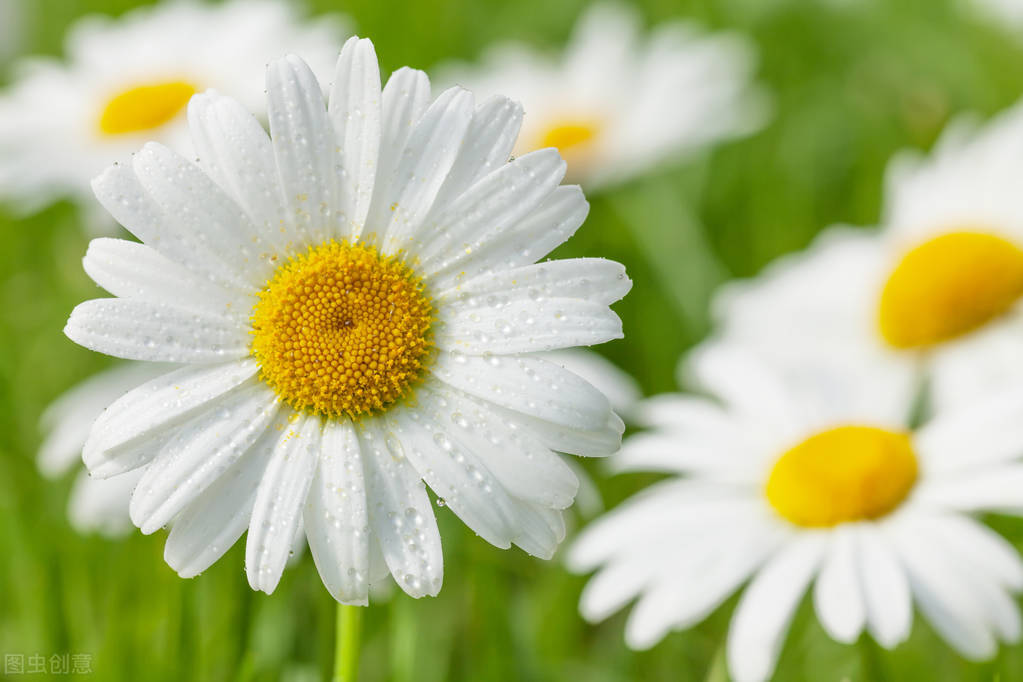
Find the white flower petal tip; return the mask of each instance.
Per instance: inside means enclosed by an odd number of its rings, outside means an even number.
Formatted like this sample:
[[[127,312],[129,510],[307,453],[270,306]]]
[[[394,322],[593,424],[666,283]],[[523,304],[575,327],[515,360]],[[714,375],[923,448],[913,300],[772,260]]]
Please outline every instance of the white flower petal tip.
[[[83,259],[87,273],[114,297],[81,303],[70,315],[65,334],[82,346],[121,357],[182,365],[129,390],[94,420],[81,453],[97,478],[136,472],[139,478],[126,509],[143,534],[169,527],[164,559],[182,577],[196,577],[245,535],[245,571],[252,589],[272,594],[304,538],[326,590],[341,604],[368,604],[373,586],[389,573],[400,588],[415,598],[436,595],[444,582],[441,539],[427,486],[470,528],[498,548],[518,547],[532,556],[551,559],[567,533],[562,511],[572,505],[581,483],[559,452],[599,457],[617,450],[625,426],[599,389],[536,352],[597,343],[622,336],[621,321],[609,307],[633,285],[621,265],[597,257],[539,262],[578,228],[589,208],[578,187],[561,186],[567,164],[553,149],[510,158],[523,117],[522,106],[498,96],[478,102],[469,91],[451,87],[433,100],[424,73],[402,68],[382,85],[373,44],[356,36],[343,44],[326,94],[313,69],[292,54],[268,63],[265,73],[269,133],[241,104],[211,89],[193,97],[186,109],[195,155],[181,156],[162,143],[145,144],[128,163],[111,167],[93,181],[98,200],[142,243],[98,238]],[[327,314],[328,325],[289,320]],[[302,353],[288,347],[299,336],[306,341]]]

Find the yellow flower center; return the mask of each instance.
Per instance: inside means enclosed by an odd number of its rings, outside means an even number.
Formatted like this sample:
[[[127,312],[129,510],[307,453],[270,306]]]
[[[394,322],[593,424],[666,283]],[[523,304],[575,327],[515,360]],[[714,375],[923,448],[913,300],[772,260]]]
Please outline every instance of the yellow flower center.
[[[577,120],[568,120],[558,121],[545,130],[541,138],[540,148],[555,147],[564,155],[575,149],[593,141],[599,133],[599,125],[590,120],[575,119]]]
[[[175,118],[186,106],[191,98],[197,91],[196,86],[184,81],[172,81],[163,83],[132,87],[113,96],[106,105],[100,117],[99,126],[101,132],[107,135],[116,135],[150,130],[163,125]]]
[[[970,333],[1007,312],[1023,295],[1023,250],[1001,237],[980,232],[961,231],[942,235],[917,246],[905,255],[889,277],[881,295],[879,311],[880,333],[888,344],[900,350],[929,347]]]
[[[909,434],[862,426],[842,426],[818,433],[783,454],[774,465],[766,486],[766,496],[772,507],[784,518],[797,525],[807,527],[830,527],[841,523],[880,518],[894,510],[906,498],[917,478],[917,460],[912,448]]]
[[[345,415],[352,418],[382,410],[408,394],[424,370],[431,344],[428,336],[432,320],[432,307],[419,280],[401,260],[383,257],[370,246],[329,241],[281,265],[259,297],[252,314],[253,335],[252,353],[260,364],[261,377],[286,402],[298,410],[334,417]]]

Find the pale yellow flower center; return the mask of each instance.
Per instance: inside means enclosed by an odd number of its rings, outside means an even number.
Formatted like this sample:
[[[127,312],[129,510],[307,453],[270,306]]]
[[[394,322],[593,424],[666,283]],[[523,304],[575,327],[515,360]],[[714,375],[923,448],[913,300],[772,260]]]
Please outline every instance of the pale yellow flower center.
[[[766,496],[771,506],[784,518],[797,525],[807,527],[829,527],[842,523],[879,518],[893,511],[907,496],[917,480],[918,465],[909,434],[865,426],[850,425],[838,427],[818,433],[785,452],[774,465],[766,485]]]
[[[261,378],[286,402],[298,410],[334,417],[345,415],[354,418],[381,410],[409,394],[426,367],[431,347],[429,335],[433,314],[421,280],[400,260],[382,257],[372,246],[329,241],[281,265],[260,295],[252,314],[253,336],[252,351],[260,366]]]
[[[970,333],[1008,312],[1023,295],[1023,250],[1003,238],[983,232],[963,231],[945,234],[923,243],[908,252],[892,272],[881,294],[879,309],[880,334],[890,346],[900,349],[926,348]]]
[[[194,85],[185,81],[171,81],[167,82],[139,85],[126,89],[113,96],[107,103],[102,112],[99,122],[99,128],[102,133],[108,135],[142,132],[160,127],[175,118],[187,105],[190,99],[198,90]]]
[[[552,120],[538,135],[536,148],[557,148],[562,157],[569,163],[569,167],[584,163],[591,152],[594,143],[601,133],[602,125],[596,119],[581,117],[570,117]]]

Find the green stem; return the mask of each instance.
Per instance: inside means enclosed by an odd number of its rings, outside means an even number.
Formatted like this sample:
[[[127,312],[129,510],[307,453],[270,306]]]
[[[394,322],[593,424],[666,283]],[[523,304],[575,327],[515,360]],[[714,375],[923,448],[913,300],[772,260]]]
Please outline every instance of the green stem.
[[[357,678],[360,650],[361,620],[363,607],[346,605],[338,603],[337,607],[335,645],[335,657],[333,682],[356,682]]]

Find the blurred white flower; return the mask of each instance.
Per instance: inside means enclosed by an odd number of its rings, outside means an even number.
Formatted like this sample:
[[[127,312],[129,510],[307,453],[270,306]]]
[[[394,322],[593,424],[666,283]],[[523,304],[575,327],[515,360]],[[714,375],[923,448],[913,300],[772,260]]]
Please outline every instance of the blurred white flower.
[[[1023,28],[1023,3],[1018,0],[962,0],[964,4],[968,4],[976,12],[1000,24],[1016,29]]]
[[[526,114],[516,154],[547,147],[557,147],[569,164],[568,177],[590,189],[625,180],[666,159],[695,152],[717,141],[749,133],[763,122],[767,109],[764,95],[750,85],[756,61],[752,45],[738,34],[708,34],[692,24],[677,22],[660,24],[646,40],[640,34],[640,19],[634,10],[621,4],[597,3],[580,19],[572,39],[562,55],[553,58],[518,43],[495,46],[484,55],[482,65],[446,65],[439,70],[441,79],[480,93],[502,92],[523,103]]]
[[[351,39],[338,60],[328,106],[308,65],[293,55],[270,64],[266,77],[270,136],[235,100],[210,92],[192,98],[188,113],[199,165],[155,143],[148,144],[126,165],[112,166],[93,183],[99,201],[144,244],[111,239],[94,239],[83,263],[91,278],[118,298],[91,300],[76,307],[64,331],[82,346],[124,358],[186,365],[139,387],[112,404],[95,423],[84,448],[84,462],[97,477],[144,469],[130,503],[130,518],[147,534],[171,524],[164,558],[184,577],[196,575],[217,560],[246,531],[246,570],[253,589],[274,591],[295,537],[304,530],[325,586],[341,602],[366,603],[369,584],[390,572],[404,591],[417,597],[439,592],[443,571],[440,537],[424,482],[476,533],[499,548],[516,544],[533,555],[550,557],[565,534],[561,510],[571,505],[579,483],[556,452],[598,456],[617,450],[623,428],[606,397],[579,377],[534,354],[621,337],[621,321],[608,307],[632,287],[621,266],[599,258],[536,262],[576,231],[589,210],[579,187],[560,186],[566,166],[555,150],[538,151],[507,162],[521,122],[522,108],[501,96],[476,104],[470,92],[454,87],[433,100],[426,74],[404,67],[382,87],[371,42]]]
[[[1023,196],[1018,185],[1023,174],[1023,107],[1022,103],[980,128],[965,120],[951,126],[929,158],[905,153],[890,163],[883,228],[878,232],[836,227],[824,232],[806,252],[782,258],[754,280],[726,285],[715,302],[721,337],[753,348],[783,367],[797,369],[813,364],[855,364],[870,372],[887,372],[911,387],[929,381],[931,406],[937,410],[967,404],[999,388],[1023,384]]]
[[[23,60],[16,79],[0,96],[0,198],[24,210],[33,210],[64,196],[76,199],[89,213],[87,224],[97,232],[113,227],[108,216],[97,207],[88,182],[112,162],[124,161],[147,140],[156,140],[192,157],[184,111],[193,93],[213,88],[235,97],[251,112],[262,108],[265,63],[292,51],[300,52],[322,73],[329,73],[344,35],[335,17],[303,23],[284,0],[233,0],[217,5],[194,2],[165,2],[153,8],[137,9],[118,19],[87,16],[73,26],[66,38],[67,61],[39,58]]]
[[[736,682],[762,681],[771,677],[794,612],[812,582],[815,611],[824,629],[837,641],[851,643],[865,630],[888,649],[909,637],[914,602],[948,644],[972,660],[993,657],[999,640],[1012,644],[1020,639],[1020,615],[1012,595],[1023,589],[1023,564],[1012,546],[970,515],[991,510],[1023,515],[1023,389],[1005,393],[967,409],[941,415],[914,431],[908,427],[913,398],[894,401],[888,393],[902,390],[880,374],[866,376],[854,370],[832,373],[820,384],[837,389],[823,392],[791,383],[747,352],[712,344],[694,355],[688,366],[694,384],[712,396],[663,395],[641,403],[636,412],[651,430],[629,437],[614,460],[622,471],[655,471],[682,475],[654,485],[591,525],[569,550],[569,565],[580,572],[601,568],[582,593],[580,608],[587,620],[602,620],[639,596],[626,625],[625,639],[632,648],[648,649],[670,632],[698,624],[749,579],[732,618],[727,644],[727,661]]]
[[[48,477],[56,477],[79,467],[83,448],[93,424],[107,406],[135,387],[169,370],[167,366],[147,363],[125,363],[91,377],[65,392],[47,408],[40,421],[45,437],[38,453],[38,465],[41,472]],[[121,536],[132,528],[128,513],[128,500],[141,472],[130,472],[106,479],[91,477],[83,470],[77,475],[72,491],[67,514],[73,527],[81,533],[96,532],[109,536]]]

